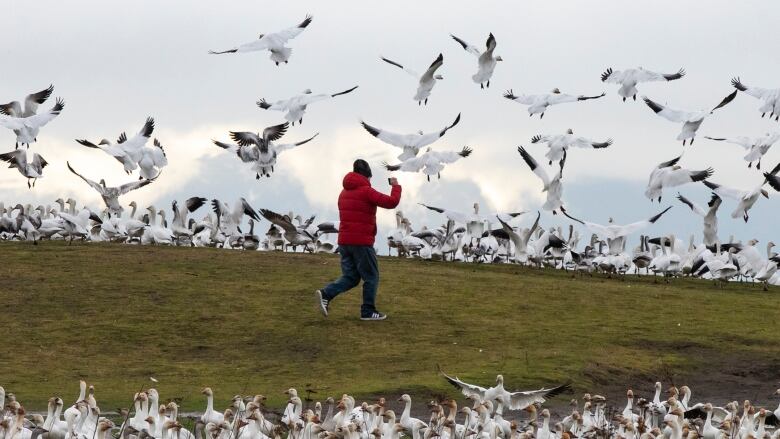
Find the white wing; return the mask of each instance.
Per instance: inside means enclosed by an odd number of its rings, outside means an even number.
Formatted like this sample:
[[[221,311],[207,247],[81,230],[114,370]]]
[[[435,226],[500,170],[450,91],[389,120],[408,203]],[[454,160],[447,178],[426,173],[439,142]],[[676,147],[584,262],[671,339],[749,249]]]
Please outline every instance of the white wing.
[[[676,110],[666,106],[657,103],[643,96],[643,99],[648,106],[658,115],[670,121],[683,123],[689,121],[696,113],[686,111]]]
[[[302,22],[295,26],[276,32],[265,35],[265,38],[267,38],[275,45],[284,45],[288,41],[298,36],[311,22],[313,17],[308,15]]]
[[[467,52],[472,54],[476,56],[478,56],[481,54],[480,50],[476,47],[457,37],[451,34],[451,37],[463,47]]]
[[[744,136],[717,138],[705,136],[706,139],[717,141],[723,141],[727,143],[735,144],[741,146],[745,149],[750,149],[754,146],[756,142],[751,138]]]

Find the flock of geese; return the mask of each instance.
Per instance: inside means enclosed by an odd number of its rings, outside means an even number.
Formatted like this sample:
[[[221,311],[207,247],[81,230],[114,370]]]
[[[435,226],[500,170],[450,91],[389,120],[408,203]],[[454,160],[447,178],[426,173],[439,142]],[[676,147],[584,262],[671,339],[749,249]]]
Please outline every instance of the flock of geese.
[[[546,199],[541,209],[571,220],[568,236],[559,228],[542,227],[538,217],[530,228],[512,226],[512,220],[528,212],[481,213],[475,204],[473,213],[458,212],[458,206],[424,206],[441,215],[442,227],[412,229],[410,221],[398,210],[396,227],[387,238],[388,247],[401,256],[485,262],[510,262],[591,272],[595,270],[618,275],[645,272],[670,276],[690,275],[724,281],[736,278],[780,285],[773,243],[767,243],[765,255],[755,240],[722,242],[718,235],[718,211],[725,198],[736,204],[730,216],[748,222],[753,206],[772,189],[780,192],[780,164],[768,171],[761,171],[761,160],[780,136],[776,130],[760,136],[705,136],[707,140],[737,144],[746,151],[744,159],[756,173],[748,188],[730,188],[712,180],[715,170],[707,166],[686,167],[682,153],[651,168],[645,197],[660,204],[669,191],[699,182],[713,193],[705,205],[678,192],[676,197],[684,208],[703,219],[703,239],[691,238],[687,243],[672,235],[639,237],[639,243],[633,250],[626,248],[629,238],[660,219],[671,206],[661,209],[657,215],[626,225],[594,223],[571,215],[564,200],[564,171],[567,160],[580,149],[609,149],[613,139],[588,139],[569,130],[564,133],[539,133],[517,149],[521,160],[537,176]],[[155,120],[149,117],[135,135],[119,134],[116,141],[76,139],[77,144],[102,151],[118,160],[127,175],[139,174],[123,185],[111,186],[76,164],[65,163],[72,174],[99,194],[106,206],[76,208],[76,200],[56,200],[57,206],[0,204],[0,239],[61,239],[173,245],[214,246],[252,250],[288,249],[315,252],[334,252],[333,235],[338,232],[338,222],[314,223],[314,218],[254,209],[242,198],[232,204],[216,199],[211,200],[212,210],[200,219],[187,218],[207,202],[202,196],[172,202],[170,222],[164,210],[151,205],[139,212],[136,203],[122,204],[121,197],[155,182],[168,164],[162,141],[153,138]],[[621,70],[607,68],[600,76],[602,83],[618,85],[617,95],[625,102],[641,100],[654,114],[682,125],[677,139],[692,146],[704,120],[715,116],[741,93],[761,101],[760,116],[780,121],[780,89],[754,87],[735,77],[730,83],[734,90],[710,109],[680,110],[639,94],[640,83],[680,81],[687,75],[683,68],[674,73],[660,73],[640,67]],[[260,109],[283,113],[284,122],[258,131],[229,131],[230,141],[212,140],[215,145],[233,154],[251,169],[257,180],[272,175],[283,152],[315,140],[317,133],[291,143],[279,143],[292,125],[301,125],[309,105],[355,92],[357,85],[339,92],[314,94],[309,88],[301,94],[273,102],[262,97],[255,103]],[[51,87],[28,95],[22,103],[15,101],[0,106],[0,125],[14,131],[17,148],[0,156],[26,178],[31,189],[48,163],[40,154],[29,150],[38,140],[42,128],[62,114],[65,104],[60,97],[48,111],[38,110],[52,95],[55,88]],[[421,173],[429,180],[440,177],[445,167],[471,155],[474,149],[466,145],[458,150],[433,150],[433,145],[462,122],[460,113],[450,123],[428,132],[401,133],[361,120],[361,125],[368,134],[400,151],[395,164],[383,163],[386,170]],[[253,41],[227,49],[209,51],[215,55],[267,51],[276,66],[288,63],[292,55],[291,42],[311,26],[312,16],[308,16],[301,22],[284,30],[262,34]],[[502,97],[527,107],[528,115],[542,118],[552,106],[604,98],[605,92],[591,95],[562,93],[559,89],[537,94],[516,93],[510,88]],[[497,40],[491,32],[482,48],[451,34],[457,45],[476,58],[477,70],[471,80],[489,91],[493,74],[502,57],[496,53]],[[396,60],[381,56],[381,61],[414,77],[414,102],[426,106],[438,81],[442,80],[443,53],[439,53],[422,75]],[[262,217],[272,223],[264,236],[254,231]],[[545,147],[544,161],[535,158],[531,144]],[[582,235],[573,228],[589,230],[591,236]]]
[[[413,439],[430,439],[436,437],[447,439],[565,439],[588,438],[653,439],[777,439],[780,435],[780,407],[774,410],[755,407],[746,399],[742,405],[735,401],[720,407],[704,402],[693,403],[689,386],[670,387],[662,399],[662,383],[655,383],[653,398],[635,398],[633,390],[627,390],[625,405],[619,402],[609,404],[604,396],[585,393],[581,409],[577,399],[571,400],[571,410],[557,422],[552,422],[550,410],[541,408],[546,400],[571,390],[570,383],[537,390],[511,392],[505,389],[503,375],[498,375],[494,387],[483,387],[465,382],[441,372],[442,376],[468,399],[467,403],[459,409],[456,399],[433,400],[427,403],[427,419],[413,417],[421,408],[413,409],[411,396],[405,393],[397,399],[399,411],[393,410],[387,398],[380,398],[373,404],[366,402],[357,405],[354,397],[345,394],[337,401],[331,397],[311,405],[308,397],[302,399],[294,387],[284,391],[289,399],[282,413],[265,408],[266,397],[235,395],[224,412],[214,409],[214,393],[210,387],[202,389],[207,404],[201,413],[194,415],[194,427],[192,431],[184,427],[177,403],[172,400],[166,403],[155,388],[142,389],[133,396],[133,410],[120,409],[115,422],[102,415],[95,396],[95,388],[81,381],[79,394],[74,403],[66,408],[62,398],[54,396],[49,399],[46,415],[28,413],[14,395],[0,388],[3,411],[0,420],[0,438],[9,439],[273,439],[399,439],[403,436]]]

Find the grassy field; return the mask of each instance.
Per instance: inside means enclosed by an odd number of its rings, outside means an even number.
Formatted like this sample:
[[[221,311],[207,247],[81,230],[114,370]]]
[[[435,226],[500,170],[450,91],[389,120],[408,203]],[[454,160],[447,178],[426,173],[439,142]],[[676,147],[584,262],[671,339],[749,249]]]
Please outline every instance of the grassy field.
[[[654,283],[652,278],[607,279],[599,276],[579,278],[561,271],[502,266],[381,259],[382,278],[378,304],[391,317],[385,322],[359,322],[360,291],[344,295],[332,304],[331,318],[325,320],[315,310],[312,291],[339,275],[338,257],[331,256],[152,247],[47,242],[35,247],[26,243],[0,243],[0,297],[4,347],[0,351],[0,383],[30,409],[42,409],[50,395],[62,395],[69,404],[77,396],[79,378],[96,386],[96,397],[104,410],[128,406],[131,395],[154,376],[163,399],[179,398],[185,411],[203,408],[202,386],[212,386],[219,408],[234,394],[266,394],[271,405],[283,405],[286,387],[317,388],[316,399],[348,392],[361,398],[410,392],[419,402],[438,394],[457,395],[437,374],[436,364],[470,382],[492,384],[496,373],[503,372],[509,387],[530,388],[572,380],[577,393],[591,391],[617,396],[630,386],[646,394],[656,379],[692,386],[695,400],[763,399],[775,389],[780,376],[778,369],[780,316],[776,288],[764,293],[755,285],[733,283],[722,290],[705,281],[688,280]]]

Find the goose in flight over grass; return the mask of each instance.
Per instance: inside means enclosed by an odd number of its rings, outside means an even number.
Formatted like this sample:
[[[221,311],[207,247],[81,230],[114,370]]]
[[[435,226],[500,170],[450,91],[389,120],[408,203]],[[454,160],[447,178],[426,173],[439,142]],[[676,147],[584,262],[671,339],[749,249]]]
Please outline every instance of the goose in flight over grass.
[[[103,179],[98,183],[84,177],[73,169],[70,164],[66,162],[69,170],[83,180],[100,194],[104,202],[110,213],[120,214],[124,209],[119,202],[119,197],[132,191],[148,185],[156,179],[140,180],[129,183],[116,187],[108,187]]]
[[[660,204],[662,197],[663,189],[669,187],[674,187],[689,183],[702,181],[712,176],[714,172],[712,167],[699,171],[693,171],[681,168],[678,163],[682,156],[681,155],[673,159],[659,164],[651,172],[645,194],[646,197],[652,201],[657,198]]]
[[[548,151],[545,155],[551,166],[553,161],[561,161],[567,150],[571,147],[600,149],[609,147],[613,142],[611,138],[603,142],[598,142],[588,138],[574,135],[573,130],[569,129],[566,134],[548,135],[536,135],[531,139],[531,143],[537,143],[542,142],[547,144]]]
[[[36,153],[32,153],[31,159],[28,159],[28,155],[26,150],[16,150],[8,153],[0,154],[0,160],[10,163],[9,168],[15,168],[27,179],[28,188],[33,188],[38,178],[42,178],[42,172],[44,167],[48,165],[48,163],[43,157]],[[30,179],[34,179],[31,185],[30,183]]]
[[[533,95],[515,95],[512,89],[505,92],[503,96],[508,99],[528,106],[529,118],[535,114],[539,114],[541,119],[544,115],[546,110],[552,105],[596,99],[603,97],[605,93],[595,96],[573,95],[561,93],[559,89],[555,88],[550,93],[546,93]]]
[[[52,85],[49,88],[27,96],[24,110],[22,110],[21,105],[17,100],[0,106],[0,126],[10,129],[16,134],[16,147],[18,150],[19,145],[25,145],[28,149],[30,144],[36,142],[40,129],[59,115],[64,108],[65,102],[61,98],[57,98],[55,105],[49,110],[43,113],[37,114],[37,109],[39,104],[45,102],[53,91]]]
[[[540,216],[540,212],[537,212],[537,218],[531,227],[522,229],[517,231],[499,216],[497,218],[503,229],[507,234],[511,242],[514,244],[515,248],[514,258],[517,263],[526,263],[528,260],[528,245],[531,237],[537,229],[539,225]]]
[[[481,236],[484,232],[484,223],[488,223],[493,222],[496,217],[501,217],[506,223],[517,217],[526,213],[525,211],[517,212],[496,213],[480,214],[479,209],[479,203],[474,203],[473,207],[474,211],[470,213],[465,213],[453,210],[441,208],[419,203],[421,205],[430,210],[444,214],[447,219],[459,224],[465,224],[470,235],[473,236]]]
[[[749,219],[749,211],[758,200],[761,195],[768,199],[770,194],[762,187],[768,183],[776,190],[780,190],[780,180],[776,175],[780,169],[780,163],[770,172],[764,172],[764,179],[760,185],[747,190],[735,189],[711,182],[705,179],[701,182],[709,188],[720,197],[733,199],[739,202],[737,206],[730,216],[738,219],[741,215],[746,223]]]
[[[261,51],[268,50],[270,53],[270,58],[277,66],[281,63],[287,64],[293,49],[286,47],[288,41],[298,36],[311,23],[313,16],[307,15],[305,19],[297,25],[280,31],[260,35],[257,40],[248,43],[242,44],[234,48],[220,51],[209,51],[210,54],[240,53]]]
[[[644,96],[643,97],[644,102],[658,115],[672,122],[682,123],[682,129],[676,140],[683,140],[683,147],[689,138],[692,146],[697,131],[700,127],[705,118],[711,114],[716,110],[723,107],[732,101],[736,97],[737,91],[735,91],[723,99],[719,104],[710,110],[689,111],[683,110],[677,110],[667,106],[658,103]]]
[[[113,157],[122,164],[126,173],[129,174],[139,167],[139,162],[144,158],[144,148],[151,136],[155,128],[155,120],[151,117],[147,117],[146,121],[137,134],[130,138],[128,138],[125,132],[120,134],[116,144],[112,144],[109,140],[103,139],[97,144],[84,139],[76,139],[77,143],[90,148],[99,149],[105,152]]]
[[[736,77],[731,80],[731,84],[739,91],[741,91],[763,102],[762,106],[759,109],[762,118],[769,112],[769,118],[775,117],[775,121],[780,120],[780,88],[772,89],[753,87],[748,86],[741,82],[740,78]]]
[[[364,129],[372,135],[385,143],[401,148],[403,151],[398,157],[399,160],[404,161],[416,157],[419,152],[422,148],[432,144],[440,138],[450,129],[459,123],[461,116],[459,112],[453,123],[436,132],[424,133],[420,131],[410,134],[398,134],[379,128],[370,125],[363,121],[360,122]]]
[[[464,146],[461,151],[434,151],[429,147],[426,152],[419,156],[407,159],[396,165],[391,165],[385,162],[381,165],[389,171],[418,172],[422,171],[427,177],[428,182],[432,175],[437,175],[440,180],[440,174],[446,164],[450,164],[455,162],[462,158],[468,157],[473,150],[467,146]]]
[[[547,173],[529,153],[521,145],[517,149],[523,159],[532,171],[542,180],[543,186],[542,192],[546,192],[547,196],[546,200],[542,208],[556,215],[558,210],[562,209],[562,200],[561,200],[563,188],[561,181],[566,157],[566,152],[564,151],[563,156],[559,163],[559,171],[551,178]]]
[[[722,203],[722,199],[717,194],[713,193],[711,198],[707,205],[708,209],[706,210],[701,207],[687,198],[678,193],[677,199],[688,206],[693,212],[702,217],[703,223],[703,241],[704,245],[709,246],[715,245],[718,240],[718,226],[717,211]]]
[[[237,144],[227,144],[213,139],[213,143],[218,146],[234,153],[245,163],[252,163],[252,169],[256,174],[256,179],[260,179],[261,175],[269,177],[274,170],[278,156],[282,152],[304,144],[315,138],[318,134],[300,142],[289,144],[277,144],[271,143],[281,138],[289,127],[289,122],[265,128],[262,134],[247,132],[230,132],[231,137]]]
[[[494,55],[496,44],[496,40],[493,34],[490,33],[486,42],[486,47],[485,51],[480,51],[480,49],[451,34],[451,37],[462,46],[464,50],[478,58],[478,72],[472,76],[473,81],[479,84],[482,89],[490,86],[490,81],[497,63],[503,60],[501,56]]]
[[[718,138],[705,136],[706,139],[717,141],[723,141],[741,146],[749,152],[744,156],[744,160],[749,162],[748,168],[752,167],[753,162],[757,161],[756,169],[761,169],[761,160],[768,151],[780,138],[780,132],[771,132],[757,138],[752,138],[745,136]]]
[[[300,225],[295,225],[289,215],[282,215],[267,209],[260,209],[258,213],[270,222],[282,228],[284,237],[286,241],[285,247],[289,245],[294,247],[303,246],[305,252],[308,248],[309,244],[312,244],[317,238],[306,229],[311,225],[315,217],[311,217]]]
[[[418,86],[417,91],[413,98],[421,106],[423,102],[426,105],[431,92],[437,80],[442,80],[443,78],[440,74],[436,74],[436,72],[443,64],[443,55],[440,53],[426,71],[421,75],[415,71],[387,58],[381,57],[382,60],[401,69],[409,74],[418,81]]]
[[[631,97],[635,102],[638,91],[636,87],[640,82],[665,81],[672,81],[682,78],[686,74],[685,70],[681,68],[677,73],[669,74],[660,73],[645,69],[641,67],[614,71],[611,67],[601,74],[601,80],[606,83],[621,84],[617,94],[621,96],[624,102]]]
[[[284,118],[294,126],[296,121],[301,124],[308,105],[320,101],[347,94],[355,90],[359,86],[355,86],[347,90],[332,94],[312,94],[311,90],[307,89],[301,94],[285,100],[280,100],[273,103],[269,103],[263,98],[256,102],[257,106],[263,109],[286,112]]]
[[[139,179],[154,179],[160,173],[162,168],[168,165],[168,161],[163,146],[156,137],[153,142],[153,146],[144,146],[141,151],[141,158],[138,163],[140,170],[140,174]]]
[[[504,387],[504,379],[502,375],[497,375],[495,386],[487,388],[472,384],[462,381],[456,377],[449,376],[439,368],[440,372],[451,385],[462,392],[466,397],[474,399],[483,403],[488,401],[492,402],[496,401],[502,404],[506,408],[510,410],[522,410],[534,404],[542,404],[548,399],[556,396],[566,391],[570,390],[572,384],[568,383],[550,388],[543,388],[538,390],[509,392]]]
[[[601,238],[607,240],[611,252],[624,247],[625,239],[630,235],[644,229],[653,224],[665,214],[665,213],[673,207],[671,205],[659,213],[648,219],[624,225],[615,225],[611,217],[608,225],[604,225],[583,221],[569,215],[565,208],[561,208],[562,213],[570,219],[583,225]]]

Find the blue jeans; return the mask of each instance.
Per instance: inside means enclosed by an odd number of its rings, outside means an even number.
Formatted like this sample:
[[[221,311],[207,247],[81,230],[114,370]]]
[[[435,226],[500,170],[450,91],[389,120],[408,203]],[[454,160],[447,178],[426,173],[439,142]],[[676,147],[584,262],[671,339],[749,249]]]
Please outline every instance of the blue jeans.
[[[321,290],[323,297],[328,300],[333,300],[336,296],[357,286],[362,278],[363,281],[363,302],[361,308],[361,317],[369,316],[376,311],[375,301],[379,280],[379,273],[375,250],[372,246],[362,246],[340,245],[339,250],[341,258],[341,264],[342,276]]]

